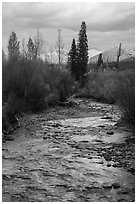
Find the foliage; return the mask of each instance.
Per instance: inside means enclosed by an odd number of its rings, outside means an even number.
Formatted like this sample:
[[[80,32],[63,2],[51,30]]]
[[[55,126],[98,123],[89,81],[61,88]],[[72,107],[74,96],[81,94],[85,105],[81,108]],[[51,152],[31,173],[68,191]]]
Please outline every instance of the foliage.
[[[134,124],[135,122],[135,72],[133,71],[122,71],[124,72],[120,72],[117,79],[117,100],[120,107],[123,113],[124,117],[126,121],[131,123]]]
[[[91,72],[87,74],[87,81],[83,89],[82,90],[82,96],[90,98],[93,98],[99,101],[111,103],[114,103],[115,101],[115,87],[116,73],[113,71],[109,72],[111,71],[105,72],[100,71],[98,72]]]
[[[65,101],[75,90],[75,82],[71,75],[70,71],[64,68],[62,69],[60,69],[54,66],[49,66],[44,72],[43,77],[45,82],[49,87],[49,96],[47,97],[47,101],[49,100],[51,105],[52,104],[56,102],[56,103],[60,101]],[[53,99],[54,99],[54,101],[50,100]]]
[[[51,66],[39,59],[34,57],[35,44],[33,42],[29,37],[28,46],[27,58],[24,58],[23,55],[15,60],[11,60],[11,57],[5,64],[4,62],[2,67],[3,71],[3,84],[2,82],[3,87],[2,91],[3,95],[3,105],[7,104],[8,110],[10,113],[14,105],[18,108],[14,111],[16,115],[21,111],[34,111],[34,112],[42,110],[48,106],[52,104],[56,105],[60,101],[64,101],[73,93],[74,89],[74,80],[71,75],[69,70],[64,67],[60,69],[55,66]],[[15,103],[14,104],[14,100],[19,102],[20,104]],[[16,42],[18,42],[17,39],[16,37]],[[4,59],[4,53],[3,56]]]
[[[15,61],[15,58],[18,58],[20,54],[20,44],[19,46],[20,43],[17,39],[16,33],[14,32],[12,32],[9,39],[8,50],[9,57],[10,59],[14,59]]]
[[[112,71],[107,71],[103,72],[101,71],[97,72],[91,71],[87,76],[87,81],[84,87],[79,91],[78,96],[83,97],[93,98],[99,101],[110,103],[116,103],[121,109],[123,113],[124,118],[127,122],[132,123],[134,124],[135,120],[135,74],[134,70],[130,69],[132,70]]]

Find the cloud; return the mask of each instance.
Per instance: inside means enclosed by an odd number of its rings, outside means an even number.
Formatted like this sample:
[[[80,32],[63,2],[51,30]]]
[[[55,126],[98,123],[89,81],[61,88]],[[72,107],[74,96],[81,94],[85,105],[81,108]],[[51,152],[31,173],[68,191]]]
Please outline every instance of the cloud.
[[[116,2],[105,3],[73,2],[48,2],[44,3],[38,2],[23,2],[25,3],[17,2],[4,2],[2,5],[2,16],[3,38],[4,43],[8,37],[13,30],[17,32],[20,37],[25,36],[34,35],[34,31],[36,34],[36,28],[42,30],[47,39],[51,39],[51,36],[55,38],[57,34],[57,29],[60,28],[64,31],[64,39],[70,42],[73,39],[68,39],[79,31],[82,21],[85,21],[87,25],[87,33],[96,32],[105,37],[109,31],[112,35],[116,32],[120,34],[119,38],[123,35],[128,31],[135,29],[135,3],[130,3],[122,2],[124,3]],[[129,40],[129,38],[126,39]]]

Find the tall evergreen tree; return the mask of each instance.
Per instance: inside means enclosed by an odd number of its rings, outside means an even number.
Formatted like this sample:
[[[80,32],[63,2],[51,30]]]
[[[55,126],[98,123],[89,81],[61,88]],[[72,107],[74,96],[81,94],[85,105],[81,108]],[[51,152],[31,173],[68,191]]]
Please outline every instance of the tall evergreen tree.
[[[28,42],[27,46],[28,50],[27,51],[27,59],[31,60],[35,59],[36,55],[35,57],[35,47],[32,39],[31,38],[30,36]]]
[[[72,76],[74,76],[75,79],[78,80],[77,67],[77,50],[76,45],[74,37],[72,43],[71,48],[68,55],[68,65],[69,65]]]
[[[14,59],[19,57],[20,53],[20,43],[17,39],[16,33],[14,32],[12,32],[10,36],[8,47],[8,51],[9,59],[13,58],[11,59],[15,58]]]
[[[78,77],[79,75],[78,79],[79,81],[81,86],[84,86],[85,79],[85,75],[87,71],[88,55],[88,41],[86,33],[86,24],[83,20],[81,27],[81,30],[79,31],[78,40],[77,46],[78,54],[78,60],[77,58],[78,62],[77,61],[78,65]]]

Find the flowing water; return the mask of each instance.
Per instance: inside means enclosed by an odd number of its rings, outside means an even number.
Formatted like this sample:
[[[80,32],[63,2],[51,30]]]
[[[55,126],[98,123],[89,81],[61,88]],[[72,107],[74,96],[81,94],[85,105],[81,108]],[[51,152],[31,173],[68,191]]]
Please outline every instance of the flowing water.
[[[60,202],[62,201],[67,202],[71,201],[76,202],[124,202],[134,201],[135,197],[135,176],[133,171],[134,165],[134,144],[127,144],[126,139],[133,134],[130,130],[124,127],[118,127],[117,122],[120,117],[120,112],[116,106],[98,103],[88,100],[80,100],[78,107],[66,108],[58,107],[47,112],[28,116],[29,119],[23,118],[22,127],[12,134],[14,141],[7,141],[3,143],[3,163],[2,167],[3,189],[3,201],[10,202]]]

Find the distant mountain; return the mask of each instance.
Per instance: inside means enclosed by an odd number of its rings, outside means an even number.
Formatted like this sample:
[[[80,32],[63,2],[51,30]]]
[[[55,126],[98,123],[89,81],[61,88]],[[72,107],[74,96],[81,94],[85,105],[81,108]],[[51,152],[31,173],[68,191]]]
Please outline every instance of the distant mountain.
[[[113,62],[117,60],[117,57],[118,47],[115,47],[109,50],[105,51],[102,52],[103,60],[105,62]],[[130,60],[131,58],[135,57],[135,48],[123,48],[122,53],[122,55],[120,57],[120,61],[126,60]],[[96,63],[98,59],[99,55],[99,52],[98,54],[94,56],[89,58],[89,62]]]
[[[52,51],[54,52],[50,52],[46,54],[46,59],[50,62],[54,63],[58,63],[58,51],[56,50]],[[88,52],[89,56],[89,59],[99,54],[100,53],[102,53],[102,51],[97,50],[99,49],[94,48],[92,50],[91,48]],[[70,52],[64,49],[62,54],[61,55],[61,56],[63,63],[66,63],[68,58],[68,52]]]
[[[103,57],[103,61],[105,62],[109,61],[107,62],[112,62],[117,60],[117,55],[118,47],[114,47],[114,48],[105,51],[101,51],[95,48],[93,48],[88,51],[89,57],[89,63],[96,63],[98,59],[100,53],[102,53]],[[120,58],[120,61],[124,60],[128,60],[134,57],[135,57],[135,48],[123,48],[122,54]],[[54,64],[58,63],[58,52],[59,51],[55,50],[54,51],[47,53],[45,57],[46,57],[47,61],[51,63],[56,63]],[[65,49],[63,49],[63,51],[61,55],[62,64],[63,63],[67,63],[68,57],[68,53],[69,51]]]
[[[89,59],[103,52],[98,50],[99,49],[93,48],[88,51],[89,57]]]

